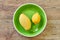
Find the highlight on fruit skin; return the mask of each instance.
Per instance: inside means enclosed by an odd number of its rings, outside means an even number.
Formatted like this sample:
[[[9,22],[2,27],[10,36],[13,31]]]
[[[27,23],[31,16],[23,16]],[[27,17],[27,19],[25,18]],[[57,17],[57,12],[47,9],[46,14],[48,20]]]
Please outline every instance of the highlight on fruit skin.
[[[22,26],[25,30],[30,30],[31,26],[31,22],[29,18],[24,14],[22,13],[19,17],[19,21]]]
[[[36,12],[32,17],[32,21],[34,24],[38,24],[40,22],[41,18],[38,12]]]

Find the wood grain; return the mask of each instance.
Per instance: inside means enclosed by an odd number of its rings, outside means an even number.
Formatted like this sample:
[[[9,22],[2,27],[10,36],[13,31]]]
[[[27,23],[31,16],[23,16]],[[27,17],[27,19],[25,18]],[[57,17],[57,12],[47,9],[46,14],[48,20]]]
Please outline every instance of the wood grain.
[[[0,40],[60,40],[60,0],[0,0]],[[29,38],[22,36],[18,33],[16,31],[13,26],[13,22],[12,19],[13,21],[13,16],[14,12],[17,8],[19,6],[22,4],[24,4],[25,3],[35,3],[41,6],[45,11],[47,16],[47,21],[48,19],[47,24],[47,25],[44,31],[39,35],[35,37],[31,38]]]

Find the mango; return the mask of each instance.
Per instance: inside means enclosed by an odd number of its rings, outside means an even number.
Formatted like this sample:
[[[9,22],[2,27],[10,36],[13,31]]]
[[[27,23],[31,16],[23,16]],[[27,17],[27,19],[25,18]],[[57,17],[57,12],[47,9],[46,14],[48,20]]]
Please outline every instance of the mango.
[[[22,13],[19,17],[19,21],[22,26],[25,30],[30,30],[31,26],[31,22],[29,18],[24,14]]]

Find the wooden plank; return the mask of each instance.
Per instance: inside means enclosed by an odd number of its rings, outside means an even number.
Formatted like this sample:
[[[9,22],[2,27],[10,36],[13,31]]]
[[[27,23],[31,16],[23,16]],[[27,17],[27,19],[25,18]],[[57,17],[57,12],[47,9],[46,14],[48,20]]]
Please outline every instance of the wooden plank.
[[[60,9],[58,8],[45,8],[45,11],[47,15],[48,20],[60,20],[59,17],[60,19]]]
[[[60,0],[37,0],[39,1],[35,0],[24,0],[26,1],[22,0],[11,0],[13,1],[9,0],[4,0],[6,1],[2,0],[1,1],[1,2],[3,5],[7,5],[11,6],[9,5],[14,6],[18,6],[24,3],[35,3],[43,6],[44,7],[59,7],[60,5]]]

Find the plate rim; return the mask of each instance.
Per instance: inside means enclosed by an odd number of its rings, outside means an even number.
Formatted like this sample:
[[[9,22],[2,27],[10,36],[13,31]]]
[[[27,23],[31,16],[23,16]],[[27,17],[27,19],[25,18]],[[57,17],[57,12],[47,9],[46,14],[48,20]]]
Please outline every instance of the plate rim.
[[[17,9],[15,11],[13,15],[13,25],[16,31],[20,34],[26,37],[34,37],[42,33],[44,30],[47,24],[47,18],[46,14],[44,10],[40,5],[33,3],[24,3],[26,4],[19,5]],[[45,21],[44,28],[41,30],[42,31],[34,35],[30,36],[25,35],[18,30],[15,25],[14,21],[14,17],[18,9],[25,5],[29,5],[28,4],[36,5],[38,7],[42,10],[46,18],[46,23]]]

